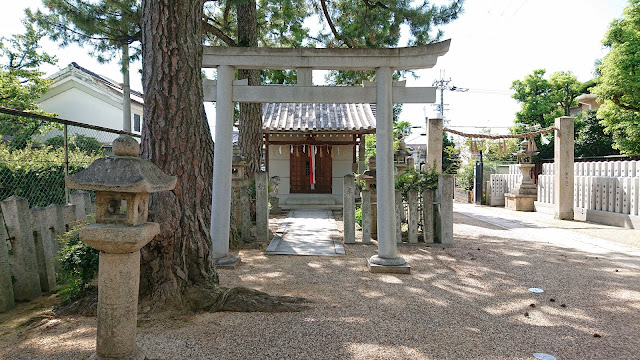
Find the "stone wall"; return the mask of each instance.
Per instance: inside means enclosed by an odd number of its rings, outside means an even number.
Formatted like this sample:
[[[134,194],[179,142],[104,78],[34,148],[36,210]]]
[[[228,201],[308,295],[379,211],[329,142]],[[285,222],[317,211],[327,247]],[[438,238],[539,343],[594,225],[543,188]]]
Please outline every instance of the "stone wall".
[[[72,228],[75,222],[87,220],[87,215],[95,212],[94,206],[91,201],[89,194],[85,192],[78,192],[71,195],[71,204],[65,205],[53,205],[43,208],[38,207],[30,209],[27,199],[14,196],[1,201],[0,234],[0,312],[4,312],[14,307],[15,301],[29,301],[41,296],[42,292],[48,292],[56,289],[56,278],[59,267],[57,260],[59,245],[58,237]]]

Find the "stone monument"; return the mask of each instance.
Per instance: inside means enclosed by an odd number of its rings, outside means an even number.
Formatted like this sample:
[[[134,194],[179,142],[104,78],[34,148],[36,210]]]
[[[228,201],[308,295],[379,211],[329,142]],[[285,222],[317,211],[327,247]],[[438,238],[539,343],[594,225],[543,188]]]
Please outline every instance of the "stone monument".
[[[535,211],[534,203],[537,199],[537,188],[531,179],[530,172],[534,166],[531,162],[531,157],[538,154],[540,152],[532,151],[529,147],[529,140],[526,139],[521,142],[521,148],[518,152],[514,153],[519,159],[518,167],[522,174],[522,179],[510,192],[505,194],[505,207],[512,210],[519,211]]]
[[[66,177],[67,188],[90,190],[96,191],[96,223],[79,229],[80,240],[99,250],[97,333],[96,351],[89,359],[146,359],[145,353],[136,344],[137,310],[140,273],[140,249],[160,233],[160,224],[147,221],[148,214],[149,194],[153,192],[172,190],[176,184],[176,177],[165,174],[152,162],[138,158],[139,146],[136,140],[127,135],[122,135],[113,142],[114,156],[98,159],[83,171]]]

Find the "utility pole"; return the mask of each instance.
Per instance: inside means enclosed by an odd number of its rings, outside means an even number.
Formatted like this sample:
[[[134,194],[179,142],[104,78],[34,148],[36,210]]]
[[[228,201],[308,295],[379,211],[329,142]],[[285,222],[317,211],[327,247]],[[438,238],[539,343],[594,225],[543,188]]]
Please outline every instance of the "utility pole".
[[[466,88],[461,88],[453,85],[449,85],[453,79],[450,78],[446,79],[444,75],[445,75],[445,70],[440,70],[440,79],[433,82],[433,86],[440,90],[440,104],[438,105],[438,109],[439,117],[444,120],[444,90],[454,91],[461,92],[466,92],[470,89]]]

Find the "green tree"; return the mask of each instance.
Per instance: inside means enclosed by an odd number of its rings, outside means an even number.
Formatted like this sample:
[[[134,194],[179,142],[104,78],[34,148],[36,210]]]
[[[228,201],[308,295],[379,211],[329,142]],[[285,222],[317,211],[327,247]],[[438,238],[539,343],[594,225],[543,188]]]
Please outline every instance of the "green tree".
[[[597,70],[600,75],[596,80],[597,85],[591,91],[604,103],[598,110],[598,116],[605,127],[605,132],[613,136],[615,148],[626,154],[640,154],[640,35],[640,0],[630,0],[621,18],[615,20],[611,23],[603,41],[604,46],[611,50],[600,63]]]
[[[550,126],[554,123],[555,118],[562,115],[562,110],[558,105],[560,100],[555,87],[550,81],[544,78],[546,70],[542,69],[536,69],[532,74],[528,75],[522,80],[515,80],[510,88],[516,92],[511,96],[521,104],[521,110],[516,113],[516,123],[528,125],[538,125],[544,128]]]
[[[38,110],[36,101],[48,90],[51,82],[43,78],[43,74],[39,69],[42,64],[55,64],[56,58],[40,51],[40,47],[38,43],[44,34],[36,29],[30,24],[24,22],[25,34],[17,34],[8,39],[0,37],[0,106],[18,110],[27,111],[44,115],[55,115]],[[0,114],[0,130],[2,134],[13,137],[12,146],[19,148],[25,147],[31,136],[40,132],[44,127],[43,121],[36,119]]]
[[[443,173],[453,174],[457,173],[461,165],[460,150],[456,148],[455,143],[451,140],[446,132],[443,133],[442,156],[442,169]]]
[[[613,148],[614,140],[611,133],[605,133],[604,128],[597,116],[597,110],[589,110],[576,117],[575,126],[575,155],[581,157],[615,155],[620,152]]]
[[[570,109],[578,105],[576,98],[583,93],[583,86],[571,72],[560,71],[551,75],[549,82],[552,87],[559,105],[563,112],[562,116],[570,116]]]
[[[511,96],[521,104],[521,110],[516,113],[515,125],[511,130],[518,133],[536,130],[553,126],[557,117],[570,115],[570,109],[578,104],[576,99],[591,83],[582,83],[570,72],[557,72],[551,75],[549,80],[545,79],[546,69],[536,69],[532,74],[528,75],[522,80],[515,80],[510,88],[516,92]],[[553,157],[553,140],[548,144],[543,144],[538,136],[534,140],[540,153],[534,160]]]

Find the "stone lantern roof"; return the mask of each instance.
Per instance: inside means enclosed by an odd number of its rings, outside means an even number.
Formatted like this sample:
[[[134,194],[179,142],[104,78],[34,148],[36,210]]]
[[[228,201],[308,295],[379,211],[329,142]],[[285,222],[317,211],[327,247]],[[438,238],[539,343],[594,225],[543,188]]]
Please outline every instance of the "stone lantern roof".
[[[171,190],[176,186],[176,177],[167,175],[152,162],[137,157],[139,153],[139,145],[133,137],[123,135],[114,140],[113,145],[114,156],[96,160],[83,171],[66,177],[66,184],[67,188],[112,192],[141,193],[150,193]]]
[[[395,155],[398,157],[407,157],[411,155],[411,152],[407,151],[406,146],[406,144],[403,138],[401,136],[398,148],[394,155]]]
[[[364,171],[361,175],[358,176],[358,180],[375,180],[376,178],[376,158],[375,156],[371,156],[368,160],[368,169]]]

